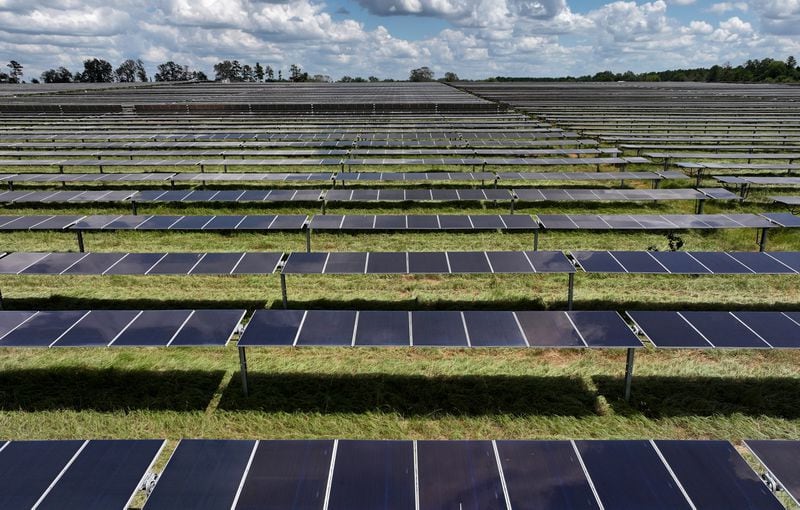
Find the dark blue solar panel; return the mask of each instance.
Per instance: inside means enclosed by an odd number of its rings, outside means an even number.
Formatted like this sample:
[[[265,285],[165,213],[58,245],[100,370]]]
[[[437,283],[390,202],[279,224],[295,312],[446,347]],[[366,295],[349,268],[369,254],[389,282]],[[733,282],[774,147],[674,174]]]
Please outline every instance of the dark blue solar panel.
[[[12,253],[0,258],[0,273],[5,274],[15,274],[21,271],[27,267],[42,259],[48,255],[47,253],[30,253],[21,252],[17,253]]]
[[[709,348],[713,346],[676,312],[662,311],[633,311],[627,313],[640,328],[644,334],[656,347],[663,348]]]
[[[315,215],[311,220],[309,225],[312,230],[327,230],[329,229],[338,230],[343,221],[344,217],[343,215]]]
[[[586,272],[615,273],[621,273],[625,272],[624,268],[607,252],[599,252],[573,251],[572,254],[575,259]]]
[[[484,311],[465,311],[463,313],[471,345],[475,347],[509,347],[516,346],[523,348],[526,344],[512,312]]]
[[[213,216],[208,215],[206,216],[186,216],[177,221],[171,226],[171,230],[200,230],[213,219]]]
[[[165,346],[172,339],[189,316],[192,310],[145,310],[113,342],[111,346]]]
[[[277,215],[268,230],[301,230],[304,226],[307,219],[307,215]],[[254,228],[261,229],[261,222],[265,223],[271,216],[248,216],[237,228],[238,230]]]
[[[246,253],[241,259],[231,274],[270,274],[275,271],[278,263],[281,259],[283,255],[282,253],[273,253],[269,252],[261,253],[256,252],[252,253]]]
[[[616,347],[625,348],[642,347],[641,343],[624,321],[616,312],[606,311],[573,311],[568,313],[578,331],[589,347]]]
[[[162,258],[165,254],[151,253],[129,253],[112,267],[111,267],[103,274],[112,275],[143,275]]]
[[[401,215],[379,215],[375,217],[374,228],[378,230],[406,230],[406,217]]]
[[[91,440],[54,487],[41,502],[37,509],[53,509],[78,508],[88,510],[104,510],[112,508],[126,508],[137,490],[142,479],[162,447],[164,442],[160,440]]]
[[[508,230],[538,230],[538,224],[530,215],[501,215],[500,218]],[[473,218],[473,223],[474,221],[474,215]]]
[[[746,440],[745,443],[748,447],[767,468],[780,483],[786,491],[796,502],[800,501],[800,470],[798,470],[798,459],[800,459],[800,441],[784,440]]]
[[[724,252],[692,252],[691,255],[715,274],[752,274],[753,272]]]
[[[30,510],[37,501],[56,478],[82,445],[83,441],[14,441],[7,445],[0,453],[0,508],[11,510]]]
[[[356,311],[339,310],[335,311],[309,310],[306,314],[296,345],[301,346],[317,345],[330,346],[350,346],[352,343],[356,317]]]
[[[472,230],[472,225],[468,216],[462,215],[438,215],[439,223],[443,229],[454,230],[460,230],[458,229],[468,230]]]
[[[557,251],[526,251],[525,253],[537,272],[571,273],[575,273],[575,268],[563,252]]]
[[[412,330],[413,346],[431,346],[464,347],[468,346],[466,334],[460,312],[452,311],[416,311],[411,313],[412,317]]]
[[[159,216],[152,216],[138,226],[136,230],[164,230],[169,228],[181,217],[177,216],[171,216],[161,215]]]
[[[136,311],[116,310],[95,310],[90,312],[56,342],[54,346],[60,347],[97,346],[106,346],[140,313]]]
[[[252,510],[323,509],[334,441],[324,440],[310,441],[260,441],[246,477],[235,510]]]
[[[73,265],[62,273],[66,275],[73,274],[96,275],[101,274],[124,257],[125,253],[90,253],[78,262]]]
[[[409,312],[393,311],[360,311],[355,341],[356,346],[405,346],[410,345]]]
[[[795,271],[764,253],[754,252],[732,252],[728,254],[758,274],[795,274]]]
[[[471,215],[470,218],[475,229],[481,229],[485,230],[490,229],[501,229],[506,228],[499,215]],[[517,216],[509,216],[511,219]],[[521,218],[525,218],[525,216],[518,216]]]
[[[236,267],[242,257],[243,253],[208,253],[191,269],[190,274],[230,274],[234,267]]]
[[[0,339],[16,327],[34,315],[36,312],[28,311],[0,311]]]
[[[674,252],[670,251],[664,252],[650,252],[650,255],[654,258],[671,273],[678,274],[709,274],[710,271],[686,252]]]
[[[165,275],[186,274],[200,261],[204,254],[200,253],[168,253],[165,257],[160,260],[156,265],[149,270],[148,275],[157,275],[161,274]]]
[[[407,225],[408,229],[431,230],[436,230],[440,228],[438,220],[436,215],[407,215]]]
[[[375,221],[375,215],[346,215],[342,225],[342,230],[371,230]],[[315,216],[316,218],[320,216]]]
[[[742,321],[752,330],[766,341],[773,347],[778,348],[800,348],[800,325],[785,315],[779,312],[734,312],[735,316]]]
[[[407,273],[407,267],[406,252],[370,252],[367,262],[367,273],[374,274]]]
[[[535,347],[585,347],[584,343],[575,329],[566,313],[553,311],[519,311],[515,314],[526,337],[530,346]]]
[[[452,273],[491,273],[491,268],[485,252],[447,252],[447,255]]]
[[[242,222],[245,216],[226,215],[224,216],[216,216],[203,227],[204,230],[231,230],[237,227],[238,224]]]
[[[176,346],[222,346],[228,342],[244,315],[244,310],[198,310],[192,315],[169,345]]]
[[[17,347],[47,347],[62,335],[86,313],[85,311],[41,311],[27,321],[0,339],[0,346]]]
[[[279,219],[284,221],[293,219],[295,216],[285,217],[287,216],[263,215],[250,215],[244,217],[236,226],[236,230],[267,230],[271,225],[275,228],[280,226],[281,222],[277,221]],[[294,227],[299,229],[306,217],[301,216],[302,220]],[[290,228],[288,224],[284,224],[281,228]]]
[[[409,273],[449,273],[449,269],[445,253],[441,252],[408,252]]]
[[[728,312],[689,312],[680,313],[686,320],[716,347],[739,348],[768,348],[767,344],[741,322]]]
[[[283,273],[312,274],[321,274],[325,266],[325,262],[328,257],[328,253],[307,253],[295,252],[290,254],[282,270]]]
[[[496,441],[511,506],[515,510],[562,509],[569,510],[595,510],[599,507],[571,443],[567,441]]]
[[[331,485],[328,510],[353,510],[357,509],[384,510],[415,510],[415,480],[413,443],[409,441],[339,441]]]
[[[325,274],[364,274],[368,255],[367,253],[351,253],[331,252],[326,265],[325,270]]]
[[[657,446],[697,508],[719,508],[729,510],[764,510],[784,508],[728,441],[655,441]]]
[[[648,441],[575,441],[576,445],[592,480],[600,500],[605,508],[620,510],[676,510],[680,509],[691,510],[690,506],[654,449]]]
[[[238,342],[238,346],[292,346],[305,312],[297,310],[257,310],[249,322]]]
[[[189,440],[183,439],[180,443],[161,475],[157,484],[144,506],[148,510],[169,510],[182,509],[213,510],[231,507],[245,470],[248,461],[255,445],[255,441],[232,440]]]
[[[491,441],[418,441],[419,502],[421,509],[448,509],[469,510],[506,509],[505,498]]]
[[[51,253],[46,257],[20,272],[20,274],[58,274],[77,262],[87,254],[83,253]]]
[[[613,251],[612,254],[623,267],[630,273],[665,273],[668,271],[648,254],[650,252]]]
[[[534,270],[524,252],[487,252],[491,267],[494,273],[532,273]]]

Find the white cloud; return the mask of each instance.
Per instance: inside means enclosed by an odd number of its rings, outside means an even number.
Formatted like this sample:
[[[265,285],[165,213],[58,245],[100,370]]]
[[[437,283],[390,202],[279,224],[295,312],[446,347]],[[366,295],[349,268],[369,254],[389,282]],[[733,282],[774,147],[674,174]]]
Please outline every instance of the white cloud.
[[[747,12],[749,8],[748,4],[745,2],[719,2],[711,5],[706,11],[711,13],[718,14],[725,14],[725,13],[738,10],[738,11]]]

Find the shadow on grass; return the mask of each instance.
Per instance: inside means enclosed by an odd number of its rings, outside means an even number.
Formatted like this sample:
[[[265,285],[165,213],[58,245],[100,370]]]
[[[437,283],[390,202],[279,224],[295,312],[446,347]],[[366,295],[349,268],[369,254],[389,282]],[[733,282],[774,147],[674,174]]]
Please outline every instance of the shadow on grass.
[[[369,299],[365,298],[359,299],[310,299],[306,300],[294,299],[290,297],[287,304],[290,309],[347,310],[401,310],[405,311],[428,310],[456,310],[460,311],[477,310],[544,310],[548,308],[541,298],[527,299],[497,299],[489,301],[476,301],[471,299],[462,301],[438,300],[430,300],[422,301],[417,298],[390,300]],[[275,309],[282,309],[282,304],[280,300],[275,300],[271,307]]]
[[[65,368],[6,370],[0,372],[0,410],[33,412],[61,410],[92,410],[102,412],[133,410],[197,411],[206,409],[222,381],[225,371],[178,371],[124,370],[63,367]]]
[[[622,399],[624,383],[622,377],[595,376],[593,380],[598,389],[599,394],[604,396],[617,414],[624,416],[643,415],[651,419],[674,417],[742,414],[750,416],[768,416],[787,419],[800,419],[800,379],[790,378],[748,378],[633,376],[631,404]]]
[[[430,377],[410,375],[338,375],[293,373],[269,374],[250,372],[249,377],[249,396],[242,395],[240,373],[235,374],[222,396],[219,409],[230,411],[243,410],[256,410],[268,412],[354,413],[377,412],[395,413],[405,416],[469,415],[474,416],[500,414],[566,416],[586,416],[595,414],[595,395],[578,379],[564,377],[496,376],[442,376]]]

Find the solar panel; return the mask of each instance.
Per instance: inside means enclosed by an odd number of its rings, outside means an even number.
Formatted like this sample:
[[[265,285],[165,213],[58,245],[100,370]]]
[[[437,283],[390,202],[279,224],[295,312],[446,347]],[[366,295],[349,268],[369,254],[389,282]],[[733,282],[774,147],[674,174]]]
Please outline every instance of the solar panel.
[[[468,347],[468,341],[461,313],[454,311],[413,311],[411,315],[413,346],[433,346]]]
[[[411,321],[410,312],[384,311],[360,311],[354,341],[356,346],[407,346],[411,344],[411,334],[410,329]]]
[[[18,274],[58,274],[67,269],[71,266],[79,261],[87,255],[83,253],[50,253],[50,254],[24,269]]]
[[[303,325],[296,339],[296,346],[312,346],[316,345],[331,346],[348,346],[352,345],[357,312],[353,311],[342,311],[308,310],[303,320]]]
[[[751,274],[754,272],[741,263],[737,261],[732,257],[726,253],[722,252],[691,252],[690,256],[696,259],[713,273],[718,274]]]
[[[688,253],[684,252],[662,251],[654,251],[649,254],[672,274],[710,274],[711,271]]]
[[[168,253],[155,264],[147,273],[149,275],[163,275],[186,274],[201,260],[204,254],[200,253]]]
[[[449,273],[449,268],[446,254],[441,252],[408,252],[408,271],[411,273],[426,273],[430,274],[441,273]],[[374,252],[372,255],[374,258]]]
[[[767,487],[752,470],[728,441],[681,441],[657,440],[655,444],[690,498],[697,508],[723,508],[733,510],[755,510],[782,509],[783,507]]]
[[[761,215],[773,222],[783,227],[794,228],[800,227],[800,217],[793,214],[787,213],[762,213]]]
[[[282,273],[313,274],[321,274],[325,267],[325,263],[328,257],[327,253],[313,253],[292,252],[288,257],[282,269]]]
[[[55,342],[54,346],[63,347],[77,347],[106,346],[138,315],[139,311],[121,310],[97,310],[89,312]]]
[[[265,252],[253,252],[249,253],[245,253],[231,273],[232,274],[270,274],[276,271],[278,265],[283,257],[283,253]]]
[[[44,258],[49,254],[45,253],[12,253],[0,258],[0,274],[16,274],[38,261]]]
[[[210,253],[204,254],[200,260],[192,267],[189,273],[194,275],[199,274],[230,274],[242,258],[245,253],[229,253]]]
[[[571,254],[578,264],[582,267],[584,271],[591,273],[599,272],[608,273],[621,273],[625,271],[624,267],[612,256],[610,252],[604,252],[572,251]]]
[[[159,440],[90,440],[36,508],[45,509],[79,508],[100,510],[128,507],[142,480],[163,447],[165,441]]]
[[[736,318],[741,321],[756,334],[774,348],[800,348],[800,325],[787,315],[780,312],[738,312],[732,312]]]
[[[491,273],[492,271],[487,258],[485,252],[447,252],[447,257],[450,265],[451,273]]]
[[[155,253],[131,253],[125,255],[115,264],[104,271],[103,274],[110,275],[143,275],[160,260],[167,254]]]
[[[403,252],[371,252],[367,259],[367,267],[366,272],[370,274],[408,273],[407,254]]]
[[[402,510],[412,510],[416,509],[415,486],[418,481],[415,476],[415,458],[413,444],[408,441],[338,441],[330,486],[330,493],[327,509],[332,510],[372,509],[387,508]]]
[[[616,312],[602,311],[571,311],[567,313],[571,321],[588,347],[622,347],[629,348],[642,347],[641,343],[635,335]]]
[[[236,510],[260,510],[268,506],[275,509],[288,508],[323,508],[331,462],[334,440],[307,440],[305,441],[259,441],[250,461],[235,504]],[[368,490],[363,483],[358,483],[360,491]],[[382,461],[383,457],[377,456],[373,458]],[[371,476],[380,471],[369,471]],[[364,477],[359,477],[358,482],[363,482]],[[337,482],[341,484],[346,481],[341,479]],[[229,503],[226,508],[235,506]],[[368,461],[359,457],[362,462]],[[375,484],[375,488],[383,486]],[[331,498],[335,493],[331,490]]]
[[[188,508],[200,510],[232,507],[248,462],[256,445],[256,441],[232,440],[190,440],[184,439],[179,444],[163,471],[154,489],[143,508],[149,510]]]
[[[145,310],[112,341],[111,345],[116,347],[137,346],[166,346],[177,333],[192,313],[192,310]]]
[[[198,310],[193,313],[167,345],[176,346],[225,346],[239,325],[245,314],[244,310]]]
[[[83,316],[88,312],[82,311],[43,311],[37,313],[28,320],[9,332],[0,339],[0,345],[7,347],[46,347],[52,344]]]
[[[471,347],[526,347],[526,342],[512,312],[472,311],[463,312],[464,322],[469,335]]]
[[[79,261],[62,272],[66,275],[73,274],[94,275],[101,274],[107,269],[122,259],[126,255],[119,253],[89,253]]]
[[[800,504],[800,470],[798,470],[798,459],[800,459],[800,441],[784,440],[745,440],[745,444],[770,473],[773,479],[779,482],[796,504]]]
[[[649,441],[636,440],[634,441],[574,441],[598,496],[604,508],[669,510],[683,509],[688,510],[693,508],[686,499],[667,468]]]
[[[630,311],[626,313],[636,324],[645,336],[658,348],[709,348],[714,346],[685,320],[678,312],[658,311]]]
[[[502,483],[491,441],[417,441],[418,477],[424,482],[419,485],[419,508],[459,508],[475,510],[487,508],[498,509],[507,509]]]
[[[369,254],[365,253],[342,253],[332,252],[329,255],[325,269],[325,274],[364,274],[366,270],[367,259]]]
[[[622,265],[626,272],[635,273],[667,273],[667,270],[650,256],[649,252],[614,251],[610,254],[618,262]]]
[[[511,508],[524,510],[566,508],[588,510],[596,510],[600,508],[598,504],[575,451],[571,443],[567,441],[496,441],[497,454],[502,470]]]

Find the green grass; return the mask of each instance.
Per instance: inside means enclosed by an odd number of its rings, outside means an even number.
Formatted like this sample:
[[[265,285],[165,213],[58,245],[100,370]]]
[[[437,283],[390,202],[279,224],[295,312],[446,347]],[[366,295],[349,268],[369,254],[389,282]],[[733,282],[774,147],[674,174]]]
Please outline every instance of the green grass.
[[[637,353],[632,402],[621,400],[626,355],[623,351],[322,348],[248,350],[251,396],[242,397],[236,348],[220,349],[0,349],[0,435],[4,438],[185,438],[721,438],[737,442],[743,438],[797,438],[800,433],[800,353],[785,351],[677,351],[645,349]],[[563,309],[566,301],[566,275],[475,275],[471,276],[290,276],[288,280],[290,307],[414,309]],[[8,309],[242,307],[250,310],[281,306],[278,276],[246,277],[0,277],[0,286]],[[800,309],[800,276],[649,276],[577,274],[575,292],[575,309]],[[303,234],[246,234],[120,232],[85,235],[87,251],[169,251],[305,250]],[[314,234],[314,249],[343,251],[531,249],[531,234],[478,233],[474,234],[400,233],[396,234]],[[668,249],[662,234],[555,232],[540,235],[540,249]],[[664,204],[540,204],[519,213],[690,213],[693,203]],[[754,230],[683,233],[684,250],[757,250]],[[2,250],[77,250],[74,235],[62,233],[2,233]],[[142,214],[212,214],[317,213],[313,208],[271,207],[183,207],[163,205],[143,208]],[[424,207],[405,205],[352,209],[338,208],[330,212],[391,214],[436,213],[505,213],[505,208],[444,206]],[[781,212],[757,197],[742,205],[708,203],[706,212]],[[800,250],[800,232],[784,231],[769,234],[770,250]],[[127,208],[76,206],[69,214],[127,214]],[[64,214],[66,208],[6,208],[2,214]]]

